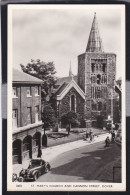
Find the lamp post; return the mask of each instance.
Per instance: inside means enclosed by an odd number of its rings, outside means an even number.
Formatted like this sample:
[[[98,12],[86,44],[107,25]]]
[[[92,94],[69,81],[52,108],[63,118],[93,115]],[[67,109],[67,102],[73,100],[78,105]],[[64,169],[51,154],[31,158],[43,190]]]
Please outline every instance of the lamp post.
[[[59,132],[59,110],[60,104],[60,100],[58,100],[57,103],[57,120],[58,130]]]
[[[111,86],[111,127],[113,131],[113,104],[114,106],[113,102],[114,96],[113,98],[114,89],[113,91],[113,86]],[[115,82],[115,80],[113,80],[113,85]]]

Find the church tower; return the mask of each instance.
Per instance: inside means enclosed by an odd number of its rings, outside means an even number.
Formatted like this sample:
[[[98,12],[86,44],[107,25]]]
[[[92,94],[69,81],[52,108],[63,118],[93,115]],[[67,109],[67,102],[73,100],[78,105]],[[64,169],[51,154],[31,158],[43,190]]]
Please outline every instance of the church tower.
[[[103,47],[102,40],[99,32],[97,20],[96,13],[95,13],[87,45],[85,53],[82,54],[78,56],[78,84],[85,93],[86,97],[86,105],[85,107],[86,119],[91,119],[92,123],[96,122],[97,116],[103,116],[106,121],[107,121],[108,117],[112,115],[111,106],[111,99],[113,96],[113,91],[114,83],[116,72],[116,54],[112,53],[105,53]]]

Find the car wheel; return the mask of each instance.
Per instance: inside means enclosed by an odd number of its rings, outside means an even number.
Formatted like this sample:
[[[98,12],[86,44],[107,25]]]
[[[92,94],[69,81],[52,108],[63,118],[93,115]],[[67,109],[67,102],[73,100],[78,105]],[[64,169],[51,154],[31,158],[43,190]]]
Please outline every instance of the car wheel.
[[[34,175],[34,181],[36,181],[38,177],[37,173],[35,174]]]
[[[49,172],[49,168],[50,167],[46,166],[45,171],[45,173],[48,173]]]

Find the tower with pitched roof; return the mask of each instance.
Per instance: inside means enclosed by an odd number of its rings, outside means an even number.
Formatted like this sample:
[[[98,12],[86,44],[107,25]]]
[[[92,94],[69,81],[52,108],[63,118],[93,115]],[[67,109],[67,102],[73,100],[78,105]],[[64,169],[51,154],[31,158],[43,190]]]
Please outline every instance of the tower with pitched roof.
[[[86,119],[91,119],[92,123],[96,122],[97,116],[102,115],[107,122],[108,117],[111,116],[111,100],[113,96],[112,91],[114,86],[114,82],[116,73],[116,54],[112,53],[108,53],[104,52],[102,41],[99,31],[96,14],[95,12],[90,32],[86,49],[84,53],[79,55],[78,58],[78,84],[84,92],[86,97],[85,110],[86,115]]]
[[[70,66],[69,73],[69,77],[70,77],[74,74],[72,74],[71,61],[70,62]]]

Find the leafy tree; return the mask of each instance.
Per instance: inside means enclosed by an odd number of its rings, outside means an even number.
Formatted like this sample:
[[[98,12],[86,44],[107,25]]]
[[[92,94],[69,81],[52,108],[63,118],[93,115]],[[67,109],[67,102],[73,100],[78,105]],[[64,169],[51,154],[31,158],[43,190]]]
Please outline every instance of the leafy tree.
[[[48,62],[48,63],[38,60],[40,59],[34,60],[31,59],[31,62],[30,62],[25,66],[21,64],[20,63],[21,68],[23,71],[24,72],[40,79],[43,80],[42,89],[42,98],[46,99],[46,98],[49,94],[51,90],[51,88],[55,86],[56,81],[55,72],[56,74],[55,66],[53,62]]]
[[[78,115],[74,112],[71,111],[67,113],[62,116],[61,119],[62,124],[66,125],[67,126],[68,134],[69,135],[71,129],[71,125],[75,125],[79,126],[80,122],[79,124]]]
[[[56,120],[55,113],[55,112],[51,106],[51,104],[49,104],[51,93],[52,88],[55,86],[56,81],[55,72],[56,74],[55,66],[53,62],[48,62],[48,63],[38,60],[40,59],[35,60],[31,59],[31,62],[30,62],[25,66],[21,64],[20,64],[22,71],[26,73],[42,80],[43,80],[43,82],[41,86],[41,91],[42,107],[44,107],[43,112],[41,118],[42,116],[42,120],[44,123],[44,130],[49,127],[53,126],[54,125]],[[45,134],[45,131],[44,132]]]
[[[44,124],[44,130],[49,127],[53,127],[55,125],[56,121],[55,111],[54,110],[51,106],[51,105],[46,103],[44,107],[43,114],[42,112],[41,118]]]

